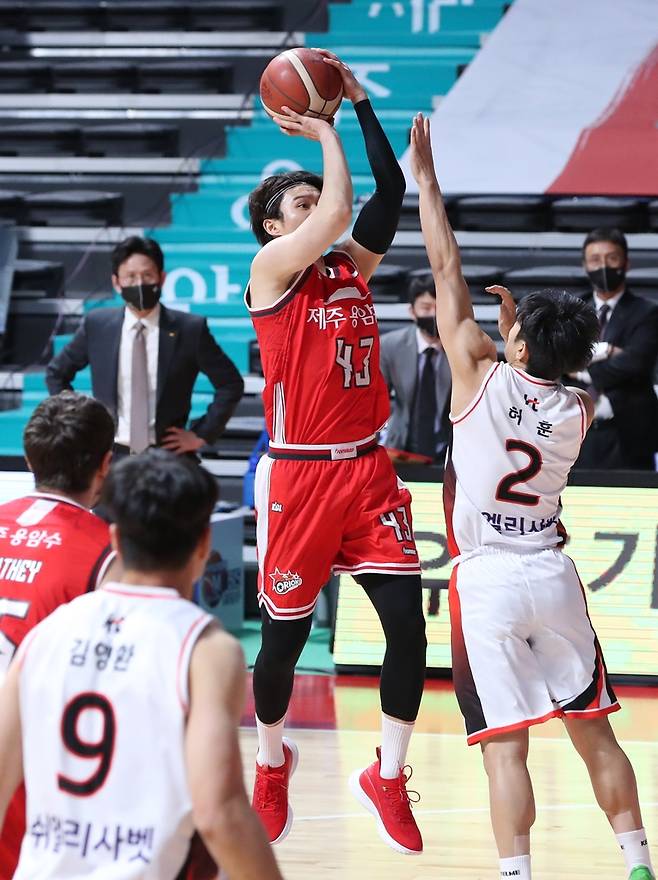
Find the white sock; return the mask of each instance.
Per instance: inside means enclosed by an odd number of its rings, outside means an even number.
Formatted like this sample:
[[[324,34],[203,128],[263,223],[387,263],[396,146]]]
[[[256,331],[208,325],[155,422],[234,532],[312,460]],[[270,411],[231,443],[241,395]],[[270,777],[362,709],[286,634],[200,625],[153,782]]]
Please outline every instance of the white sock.
[[[627,870],[629,873],[634,867],[641,866],[645,866],[653,871],[646,833],[644,827],[640,829],[615,835],[620,846],[624,857]]]
[[[285,759],[284,757],[282,740],[285,716],[278,722],[271,725],[267,725],[263,723],[256,717],[256,722],[259,746],[256,759],[260,766],[278,767],[283,765]]]
[[[380,777],[389,779],[397,778],[405,762],[410,739],[414,728],[414,723],[401,721],[390,717],[382,713],[382,731]]]
[[[531,880],[531,869],[530,854],[506,858],[501,858],[499,862],[500,866],[500,876],[501,880],[507,880],[507,878],[513,878],[513,880]]]

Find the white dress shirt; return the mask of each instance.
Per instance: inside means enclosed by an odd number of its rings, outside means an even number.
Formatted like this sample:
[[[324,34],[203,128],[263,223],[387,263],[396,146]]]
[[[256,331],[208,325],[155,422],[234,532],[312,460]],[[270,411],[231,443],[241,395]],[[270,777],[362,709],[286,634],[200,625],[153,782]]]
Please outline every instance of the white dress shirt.
[[[609,311],[607,317],[607,322],[609,322],[612,316],[614,310],[624,293],[624,290],[609,299],[605,300],[599,296],[598,292],[594,289],[593,294],[593,303],[598,315],[600,310],[604,305],[608,307]]]
[[[602,306],[607,306],[609,310],[607,315],[606,326],[609,322],[615,308],[624,293],[624,289],[618,294],[606,300],[600,297],[595,289],[593,292],[593,304],[598,315]],[[600,393],[595,402],[595,418],[601,420],[607,420],[612,419],[614,415],[611,404],[606,394]],[[611,344],[602,340],[594,344],[592,363],[595,363],[608,357],[610,353]],[[588,370],[582,371],[584,381],[588,384],[592,384],[591,376]]]
[[[159,304],[145,317],[139,318],[126,306],[121,334],[118,368],[117,389],[117,430],[114,442],[127,446],[130,444],[130,432],[132,352],[136,326],[139,321],[145,326],[145,330],[149,392],[149,444],[155,444],[155,415],[158,361],[160,304]]]

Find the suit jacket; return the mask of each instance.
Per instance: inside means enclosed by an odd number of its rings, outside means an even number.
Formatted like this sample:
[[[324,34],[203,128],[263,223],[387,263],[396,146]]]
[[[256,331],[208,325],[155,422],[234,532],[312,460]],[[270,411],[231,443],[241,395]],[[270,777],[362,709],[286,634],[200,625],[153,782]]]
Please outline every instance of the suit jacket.
[[[204,317],[169,309],[162,305],[160,310],[155,424],[156,442],[160,442],[165,431],[171,427],[185,428],[191,407],[192,389],[200,371],[210,379],[215,391],[214,398],[205,415],[191,424],[189,428],[209,444],[218,439],[243,393],[244,384],[239,371],[214,340]],[[103,308],[92,311],[85,316],[73,339],[46,367],[46,381],[51,395],[70,388],[75,374],[89,363],[91,370],[93,396],[104,403],[117,419],[119,350],[125,308]]]
[[[391,404],[391,414],[388,424],[385,441],[387,446],[404,450],[407,445],[411,417],[418,380],[418,361],[417,328],[414,322],[407,327],[381,335],[380,360],[381,370],[388,387],[393,393]],[[445,399],[446,403],[440,415],[440,424],[448,440],[451,432],[449,417],[449,409],[451,385],[451,374],[445,355],[437,371],[437,400]]]
[[[653,386],[653,373],[658,355],[658,307],[650,301],[634,294],[628,288],[618,302],[603,333],[603,340],[623,349],[622,353],[590,365],[589,370],[595,390],[606,395],[610,401],[622,449],[632,456],[652,455],[658,447],[658,402]],[[589,294],[583,298],[592,303],[593,295]]]

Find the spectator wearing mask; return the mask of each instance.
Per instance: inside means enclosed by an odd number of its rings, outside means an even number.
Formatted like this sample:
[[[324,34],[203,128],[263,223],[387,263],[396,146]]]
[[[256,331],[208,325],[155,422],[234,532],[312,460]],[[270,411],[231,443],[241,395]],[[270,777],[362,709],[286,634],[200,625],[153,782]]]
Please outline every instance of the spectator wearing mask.
[[[138,453],[155,444],[178,454],[194,455],[202,446],[217,441],[243,393],[244,384],[238,369],[214,340],[203,317],[167,308],[159,303],[165,276],[163,252],[154,240],[132,236],[117,245],[112,253],[112,285],[125,301],[125,308],[104,308],[88,312],[71,342],[47,365],[46,378],[49,391],[52,395],[69,388],[77,372],[90,364],[93,395],[109,408],[117,423],[114,454]],[[207,376],[215,389],[214,397],[204,416],[188,425],[193,388],[200,371]]]
[[[449,415],[451,384],[451,373],[438,333],[436,322],[436,291],[432,275],[428,273],[413,278],[409,287],[409,309],[412,322],[407,327],[384,334],[381,338],[381,369],[392,396],[390,418],[382,439],[385,446],[426,456],[442,463],[451,434]]]
[[[589,233],[583,245],[583,266],[592,285],[592,292],[584,297],[596,307],[601,329],[599,342],[595,346],[593,359],[588,369],[570,376],[591,393],[595,402],[595,418],[585,438],[576,467],[583,468],[654,470],[655,466],[655,452],[658,447],[658,402],[653,386],[653,373],[658,355],[658,306],[632,292],[625,283],[629,264],[627,240],[622,232],[611,228],[598,228]]]

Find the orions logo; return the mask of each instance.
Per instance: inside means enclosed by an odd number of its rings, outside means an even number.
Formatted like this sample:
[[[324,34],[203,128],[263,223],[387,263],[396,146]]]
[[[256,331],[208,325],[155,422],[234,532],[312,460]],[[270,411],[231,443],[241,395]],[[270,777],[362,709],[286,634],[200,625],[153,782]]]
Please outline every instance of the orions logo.
[[[269,576],[272,580],[274,590],[278,595],[283,595],[301,586],[303,582],[302,578],[294,571],[280,572],[277,566],[274,573],[270,573]]]

